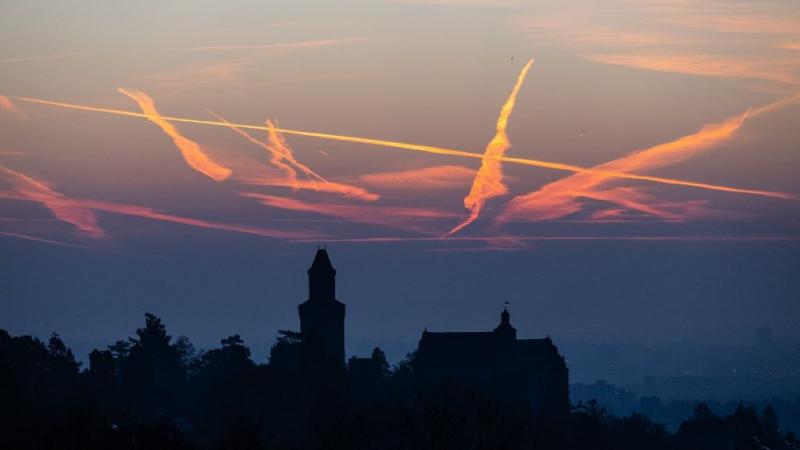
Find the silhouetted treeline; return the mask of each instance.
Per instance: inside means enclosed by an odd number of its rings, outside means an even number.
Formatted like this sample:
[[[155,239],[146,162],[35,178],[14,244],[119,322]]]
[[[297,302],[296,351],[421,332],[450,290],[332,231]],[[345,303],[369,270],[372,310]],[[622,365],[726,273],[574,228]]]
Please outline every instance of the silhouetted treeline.
[[[567,416],[535,415],[520,402],[505,403],[473,387],[443,380],[432,388],[415,382],[413,354],[391,370],[379,348],[373,354],[376,370],[351,377],[342,368],[307,365],[318,346],[294,332],[283,332],[273,347],[268,364],[256,364],[241,338],[236,335],[221,340],[219,348],[197,353],[187,338],[172,338],[159,318],[147,313],[144,326],[131,337],[90,354],[89,368],[83,368],[55,333],[46,343],[29,336],[12,337],[0,329],[0,448],[17,449],[363,449],[474,449],[711,450],[800,449],[800,442],[790,433],[783,433],[772,407],[759,411],[742,405],[730,416],[717,417],[702,403],[673,435],[640,413],[620,418],[609,415],[594,401],[577,404]]]
[[[639,396],[636,392],[623,388],[618,387],[603,380],[599,380],[592,384],[576,383],[570,385],[570,396],[573,402],[595,400],[611,414],[619,416],[626,416],[636,412],[644,414],[660,424],[664,424],[668,431],[675,432],[686,418],[691,416],[699,400],[666,400],[660,397],[651,395]],[[786,398],[775,396],[769,399],[760,399],[753,401],[746,397],[751,404],[762,412],[768,405],[781,419],[781,424],[788,430],[800,430],[800,395],[792,399],[790,391]],[[713,411],[719,415],[729,415],[736,411],[740,402],[732,399],[725,401],[716,400],[709,393],[704,402]]]

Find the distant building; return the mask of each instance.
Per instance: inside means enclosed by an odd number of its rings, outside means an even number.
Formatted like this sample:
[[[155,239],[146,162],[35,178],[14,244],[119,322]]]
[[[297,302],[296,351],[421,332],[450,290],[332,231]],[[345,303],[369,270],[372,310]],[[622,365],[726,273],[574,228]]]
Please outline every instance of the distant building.
[[[413,363],[413,371],[416,379],[423,384],[432,385],[446,378],[477,386],[504,399],[529,405],[537,412],[549,414],[567,413],[569,406],[568,371],[563,358],[549,337],[542,339],[517,339],[517,332],[510,322],[510,314],[506,308],[501,314],[500,324],[491,332],[423,332]],[[299,305],[300,332],[283,331],[271,353],[271,364],[277,367],[298,367],[313,372],[324,372],[331,368],[345,368],[344,327],[345,305],[337,300],[335,294],[335,270],[325,249],[318,249],[312,264],[308,271],[309,299]],[[352,357],[348,363],[349,381],[355,393],[365,398],[379,398],[388,369],[384,353],[377,348],[369,358]]]
[[[564,414],[569,410],[568,371],[564,360],[549,337],[542,339],[516,339],[516,329],[510,324],[510,313],[504,308],[499,326],[489,332],[423,332],[414,361],[414,371],[423,383],[434,383],[447,378],[480,387],[506,400],[525,403],[537,412],[549,414]]]
[[[321,347],[320,352],[329,362],[333,362],[344,368],[345,360],[344,337],[344,327],[345,305],[335,298],[335,281],[336,271],[333,267],[327,253],[326,249],[318,249],[312,265],[308,270],[309,298],[298,306],[298,310],[300,318],[300,332],[304,340],[316,341]]]

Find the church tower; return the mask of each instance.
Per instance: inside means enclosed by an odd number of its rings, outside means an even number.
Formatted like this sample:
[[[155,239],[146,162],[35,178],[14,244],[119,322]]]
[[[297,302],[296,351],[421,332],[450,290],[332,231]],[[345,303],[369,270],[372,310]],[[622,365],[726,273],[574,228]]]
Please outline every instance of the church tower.
[[[336,272],[331,263],[325,248],[318,249],[311,267],[307,270],[309,285],[309,299],[298,306],[300,319],[301,333],[305,339],[316,340],[322,345],[322,352],[325,359],[343,367],[345,363],[344,338],[344,325],[345,305],[335,299],[335,278]]]
[[[501,314],[501,322],[499,326],[494,329],[494,333],[507,339],[516,340],[517,330],[511,325],[510,320],[510,314],[506,306]]]

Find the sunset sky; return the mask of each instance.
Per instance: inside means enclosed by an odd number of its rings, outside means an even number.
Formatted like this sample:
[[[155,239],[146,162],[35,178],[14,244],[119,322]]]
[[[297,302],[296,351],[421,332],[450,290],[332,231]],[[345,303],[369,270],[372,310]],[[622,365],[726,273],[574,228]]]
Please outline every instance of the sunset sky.
[[[338,273],[338,298],[348,305],[347,329],[351,352],[361,343],[414,342],[422,330],[492,329],[506,300],[521,336],[551,335],[566,340],[747,342],[756,326],[769,325],[780,339],[800,341],[800,147],[800,12],[795,1],[624,0],[559,2],[500,0],[458,0],[302,2],[213,1],[65,2],[31,1],[3,4],[0,27],[0,327],[15,333],[61,333],[67,340],[107,342],[136,327],[147,310],[163,316],[170,329],[205,346],[236,332],[251,344],[268,343],[279,329],[297,328],[296,305],[306,297],[305,271],[318,244],[326,244]]]

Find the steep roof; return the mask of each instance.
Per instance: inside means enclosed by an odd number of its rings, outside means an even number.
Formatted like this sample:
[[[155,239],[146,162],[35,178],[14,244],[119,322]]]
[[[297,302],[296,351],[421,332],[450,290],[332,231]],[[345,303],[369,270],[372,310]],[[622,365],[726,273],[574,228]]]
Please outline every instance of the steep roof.
[[[333,267],[329,257],[325,248],[318,249],[312,264],[310,268],[308,269],[309,273],[314,272],[331,272],[335,273],[335,269]]]

